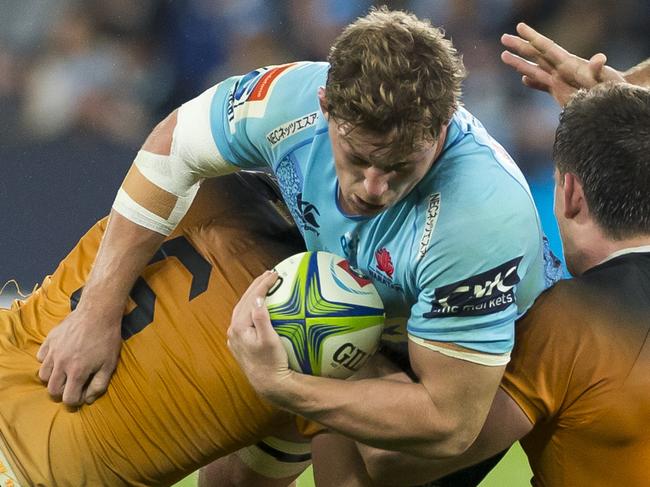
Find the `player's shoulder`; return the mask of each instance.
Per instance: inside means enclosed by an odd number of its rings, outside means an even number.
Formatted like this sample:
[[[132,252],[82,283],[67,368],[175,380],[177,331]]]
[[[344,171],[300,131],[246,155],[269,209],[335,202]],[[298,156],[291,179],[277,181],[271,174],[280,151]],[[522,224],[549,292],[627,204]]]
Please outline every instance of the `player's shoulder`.
[[[610,279],[614,275],[602,269],[595,268],[579,277],[561,281],[540,295],[530,310],[516,324],[516,340],[523,356],[536,347],[539,351],[534,361],[533,368],[546,359],[566,364],[571,370],[572,381],[582,390],[584,385],[596,380],[601,388],[613,384],[617,390],[623,380],[627,380],[634,363],[643,363],[642,367],[646,367],[647,362],[639,362],[649,355],[642,350],[647,346],[647,338],[650,328],[648,289],[633,288],[621,289],[621,283]],[[534,360],[523,357],[519,361]]]
[[[480,121],[464,108],[460,107],[453,115],[448,126],[445,144],[436,165],[444,177],[440,178],[442,182],[448,181],[452,185],[462,191],[466,189],[468,194],[462,194],[463,199],[474,196],[480,198],[487,194],[502,195],[506,197],[520,197],[532,202],[528,185],[523,174],[511,156],[490,134]]]
[[[325,84],[329,67],[328,63],[303,61],[259,68],[241,76],[229,79],[215,97],[215,105],[220,108],[221,115],[216,118],[225,122],[226,134],[242,134],[238,139],[244,146],[247,139],[269,161],[275,160],[286,147],[313,136],[314,131],[322,118],[318,97],[318,89]]]
[[[556,333],[568,336],[570,329],[576,335],[581,336],[583,341],[593,335],[607,336],[621,332],[619,325],[625,322],[633,323],[635,328],[650,329],[650,321],[647,317],[650,309],[650,297],[644,289],[643,283],[637,281],[635,285],[630,286],[624,281],[629,280],[629,276],[621,266],[613,265],[602,268],[597,266],[581,276],[561,280],[540,295],[529,312],[522,318],[522,322],[528,326],[537,327],[537,332],[549,335]],[[645,278],[645,285],[650,284],[650,278]]]
[[[642,252],[626,251],[595,266],[588,270],[575,281],[584,300],[588,302],[590,307],[599,311],[600,316],[610,316],[614,313],[621,317],[637,320],[639,326],[644,326],[650,330],[650,264],[650,252],[646,250]]]
[[[473,235],[500,240],[515,238],[541,240],[538,215],[530,189],[521,171],[507,152],[467,110],[460,108],[455,113],[448,127],[447,137],[443,150],[427,178],[425,191],[437,195],[439,211],[438,223],[440,230],[448,236],[455,232],[459,239],[469,238]]]
[[[575,316],[580,316],[584,307],[586,306],[585,298],[587,295],[584,291],[584,285],[575,279],[562,279],[554,285],[543,292],[536,300],[533,308],[524,318],[537,314],[541,315],[543,320],[546,317],[560,317],[571,320]],[[549,323],[561,321],[556,319],[552,320],[548,319]]]
[[[417,187],[418,209],[424,226],[433,231],[427,230],[431,243],[475,251],[485,254],[481,249],[525,244],[526,253],[539,250],[542,237],[537,211],[528,185],[516,164],[504,149],[490,136],[482,125],[466,110],[460,107],[450,121],[443,150],[429,172]],[[496,255],[504,254],[497,250]]]
[[[273,119],[279,121],[285,121],[301,113],[305,110],[315,110],[318,106],[317,90],[320,86],[324,86],[329,65],[327,63],[302,61],[258,68],[236,78],[230,86],[228,102],[228,111],[234,119],[242,117]]]
[[[318,99],[318,89],[325,86],[329,64],[322,62],[311,62],[303,61],[273,68],[268,72],[277,74],[265,74],[257,84],[257,90],[264,90],[264,85],[270,83],[263,78],[267,75],[270,80],[274,75],[277,83],[274,90],[270,91],[268,97],[268,103],[271,108],[269,115],[268,122],[273,122],[273,126],[267,125],[269,132],[264,135],[268,143],[275,146],[297,133],[314,126],[322,115]]]

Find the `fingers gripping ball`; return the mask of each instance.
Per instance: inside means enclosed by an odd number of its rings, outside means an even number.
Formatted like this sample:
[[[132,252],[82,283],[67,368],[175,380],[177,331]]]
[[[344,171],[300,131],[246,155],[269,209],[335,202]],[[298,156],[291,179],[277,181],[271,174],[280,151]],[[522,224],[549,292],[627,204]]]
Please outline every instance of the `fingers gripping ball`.
[[[355,271],[344,258],[325,252],[304,252],[285,259],[275,267],[279,277],[267,296],[266,302],[274,328],[281,338],[289,357],[289,367],[302,373],[336,378],[346,378],[362,367],[378,346],[384,323],[384,310],[382,302],[372,282]]]

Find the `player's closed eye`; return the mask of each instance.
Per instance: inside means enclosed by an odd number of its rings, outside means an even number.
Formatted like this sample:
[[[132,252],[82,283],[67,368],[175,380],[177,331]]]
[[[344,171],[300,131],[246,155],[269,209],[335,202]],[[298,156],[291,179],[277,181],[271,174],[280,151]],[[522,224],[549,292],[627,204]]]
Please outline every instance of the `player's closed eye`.
[[[402,163],[397,163],[390,165],[386,167],[386,172],[391,172],[393,171],[398,172],[402,172],[407,170],[410,168],[410,164],[406,162],[400,162]]]
[[[347,160],[347,161],[350,165],[358,168],[362,168],[364,169],[370,166],[370,163],[360,158],[353,156],[349,156]]]

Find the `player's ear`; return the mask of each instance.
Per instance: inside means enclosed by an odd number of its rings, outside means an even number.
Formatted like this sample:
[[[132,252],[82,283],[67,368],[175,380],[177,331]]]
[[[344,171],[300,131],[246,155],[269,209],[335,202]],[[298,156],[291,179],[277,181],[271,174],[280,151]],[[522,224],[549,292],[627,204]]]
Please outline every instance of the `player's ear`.
[[[329,116],[328,105],[325,88],[321,86],[318,90],[318,94],[319,104],[322,112],[325,118],[325,119],[329,121]]]
[[[560,176],[563,180],[561,186],[561,191],[563,192],[564,206],[564,216],[568,219],[572,219],[580,214],[584,215],[588,214],[588,208],[584,192],[582,183],[576,175],[568,172]]]

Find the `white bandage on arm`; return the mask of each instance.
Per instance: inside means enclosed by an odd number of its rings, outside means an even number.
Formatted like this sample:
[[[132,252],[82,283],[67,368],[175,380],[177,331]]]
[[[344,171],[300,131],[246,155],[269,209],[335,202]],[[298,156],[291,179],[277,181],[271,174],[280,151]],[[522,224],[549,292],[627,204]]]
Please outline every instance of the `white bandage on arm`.
[[[450,346],[442,346],[438,345],[434,342],[409,334],[408,338],[415,343],[426,348],[440,353],[453,358],[467,361],[487,366],[505,366],[510,360],[510,353],[496,354],[491,354],[467,350],[462,350],[458,348],[450,348]]]
[[[198,190],[201,179],[223,175],[236,171],[237,167],[226,161],[221,155],[212,137],[210,121],[210,113],[212,98],[217,87],[215,86],[179,108],[172,140],[170,155],[161,155],[142,150],[138,154],[118,193],[112,208],[126,218],[139,225],[164,235],[169,235],[186,213]]]
[[[203,178],[221,176],[238,170],[237,166],[225,160],[219,151],[212,135],[211,124],[211,108],[214,95],[219,85],[216,85],[195,98],[184,104],[178,109],[177,120],[172,143],[171,154],[181,158],[191,170]]]
[[[168,156],[156,154],[142,150],[137,155],[131,168],[127,174],[113,204],[113,209],[126,218],[139,225],[164,235],[169,235],[186,213],[199,187],[199,178],[187,169],[183,161],[172,155]]]

